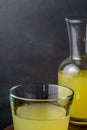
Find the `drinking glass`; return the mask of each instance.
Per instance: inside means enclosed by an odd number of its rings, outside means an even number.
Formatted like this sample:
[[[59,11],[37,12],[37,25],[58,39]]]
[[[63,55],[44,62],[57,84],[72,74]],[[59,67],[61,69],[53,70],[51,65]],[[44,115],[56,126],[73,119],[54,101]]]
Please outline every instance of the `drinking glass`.
[[[73,99],[74,93],[72,89],[54,84],[30,84],[26,83],[24,84],[15,86],[10,89],[10,101],[12,114],[13,120],[14,130],[59,130],[68,130],[69,121],[70,115],[70,110]]]

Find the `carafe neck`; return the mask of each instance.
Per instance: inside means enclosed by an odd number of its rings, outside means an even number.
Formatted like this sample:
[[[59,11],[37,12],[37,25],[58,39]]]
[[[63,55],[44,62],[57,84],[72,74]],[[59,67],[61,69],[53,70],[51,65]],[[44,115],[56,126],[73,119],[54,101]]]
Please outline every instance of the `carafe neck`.
[[[70,53],[70,57],[73,59],[77,59],[86,58],[87,56],[87,19],[80,18],[82,19],[76,18],[67,18],[65,19],[66,21],[67,26],[69,41]]]

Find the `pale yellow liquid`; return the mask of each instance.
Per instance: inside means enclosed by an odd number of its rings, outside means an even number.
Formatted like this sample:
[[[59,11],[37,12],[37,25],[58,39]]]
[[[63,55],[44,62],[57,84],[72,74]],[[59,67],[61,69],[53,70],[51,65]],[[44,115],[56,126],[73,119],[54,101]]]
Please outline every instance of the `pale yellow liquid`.
[[[74,72],[72,73],[71,71],[67,71],[63,72],[64,71],[59,71],[58,76],[58,81],[60,85],[63,85],[69,87],[73,89],[75,93],[73,102],[72,106],[71,115],[72,117],[81,118],[87,118],[87,71],[81,70],[79,71],[78,71],[74,73]]]
[[[64,108],[60,107],[50,104],[42,103],[43,104],[38,103],[40,104],[34,104],[26,105],[19,107],[18,107],[17,111],[17,115],[14,114],[14,112],[12,112],[13,114],[14,130],[68,130],[69,116],[66,116],[66,112]]]

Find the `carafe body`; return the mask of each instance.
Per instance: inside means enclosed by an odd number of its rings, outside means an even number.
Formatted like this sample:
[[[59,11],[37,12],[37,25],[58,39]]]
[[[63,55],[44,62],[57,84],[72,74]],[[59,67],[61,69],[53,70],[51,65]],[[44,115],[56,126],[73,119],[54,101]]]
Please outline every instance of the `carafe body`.
[[[73,102],[71,112],[71,122],[77,124],[87,124],[87,19],[79,18],[66,18],[66,22],[68,31],[69,42],[70,52],[70,56],[61,63],[59,67],[58,74],[58,84],[66,86],[73,89],[75,93]]]

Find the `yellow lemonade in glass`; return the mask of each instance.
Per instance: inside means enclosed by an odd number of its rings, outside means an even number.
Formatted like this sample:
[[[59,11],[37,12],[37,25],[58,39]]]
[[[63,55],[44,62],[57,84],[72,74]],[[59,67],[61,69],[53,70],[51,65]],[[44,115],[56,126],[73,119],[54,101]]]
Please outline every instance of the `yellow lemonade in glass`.
[[[87,118],[87,103],[85,101],[87,98],[87,71],[85,70],[80,70],[76,73],[70,73],[69,71],[63,72],[65,71],[59,71],[58,76],[58,81],[60,85],[63,85],[69,87],[73,89],[75,93],[73,102],[72,107],[71,113],[71,117],[80,118]]]
[[[16,113],[15,115],[12,109],[12,112],[13,116],[14,130],[68,130],[69,116],[70,115],[66,116],[66,110],[62,107],[48,103],[33,103],[25,105],[24,105],[17,108]],[[13,110],[13,107],[12,108]]]

